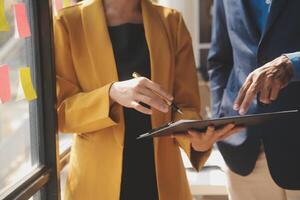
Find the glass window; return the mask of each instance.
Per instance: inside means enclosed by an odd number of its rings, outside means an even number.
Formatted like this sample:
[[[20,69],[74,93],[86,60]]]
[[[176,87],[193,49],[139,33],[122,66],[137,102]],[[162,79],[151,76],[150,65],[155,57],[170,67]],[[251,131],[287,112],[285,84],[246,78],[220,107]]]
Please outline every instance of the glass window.
[[[33,27],[31,15],[32,15],[31,4],[31,0],[20,0],[16,2],[15,0],[4,0],[4,6],[5,16],[9,25],[10,29],[9,31],[0,32],[0,66],[5,64],[9,66],[9,80],[11,92],[11,97],[9,101],[4,103],[0,103],[0,187],[0,194],[4,192],[13,185],[17,183],[35,169],[40,164],[39,155],[39,141],[37,119],[36,121],[37,111],[36,100],[30,101],[30,102],[24,99],[16,100],[19,89],[19,71],[20,67],[30,67],[32,80],[35,89],[35,70],[34,45],[33,41],[34,35],[24,38],[16,37],[17,31],[16,24],[16,15],[14,14],[14,10],[16,3],[25,3],[26,12],[25,15],[28,19],[30,27]],[[33,35],[35,33],[31,31]]]
[[[66,151],[71,147],[73,140],[73,135],[71,134],[64,134],[60,133],[59,136],[59,150],[60,154],[64,153]]]

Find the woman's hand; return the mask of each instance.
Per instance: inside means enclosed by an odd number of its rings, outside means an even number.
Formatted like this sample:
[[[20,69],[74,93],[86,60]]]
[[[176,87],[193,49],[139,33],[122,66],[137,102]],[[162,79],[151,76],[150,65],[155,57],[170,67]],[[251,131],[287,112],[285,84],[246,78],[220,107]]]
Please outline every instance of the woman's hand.
[[[191,142],[192,148],[196,151],[204,152],[212,148],[213,144],[230,136],[235,133],[242,131],[245,128],[241,127],[237,127],[233,124],[229,124],[224,127],[216,130],[215,129],[214,127],[208,127],[206,131],[207,132],[199,132],[194,130],[190,130],[184,135],[178,136],[188,138]]]
[[[136,109],[136,110],[145,114],[152,115],[152,110],[140,104],[141,103],[146,104],[153,108],[157,110],[165,113],[169,111],[169,107],[166,102],[153,92],[155,92],[165,97],[170,101],[173,101],[173,97],[160,87],[161,86],[144,77],[139,77],[141,78],[136,78],[125,81],[113,83],[110,89],[110,93],[111,103],[116,102],[125,107],[132,108]]]

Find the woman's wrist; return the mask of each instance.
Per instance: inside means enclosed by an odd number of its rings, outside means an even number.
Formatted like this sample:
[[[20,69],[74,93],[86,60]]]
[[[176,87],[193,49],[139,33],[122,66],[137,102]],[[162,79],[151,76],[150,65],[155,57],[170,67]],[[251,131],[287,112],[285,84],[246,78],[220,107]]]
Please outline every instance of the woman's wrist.
[[[110,106],[111,106],[116,102],[114,97],[115,95],[115,90],[114,86],[115,82],[111,84],[109,91],[109,98]]]
[[[191,145],[191,149],[196,152],[206,152],[212,148],[212,145],[206,145],[204,146],[198,145],[192,142]]]

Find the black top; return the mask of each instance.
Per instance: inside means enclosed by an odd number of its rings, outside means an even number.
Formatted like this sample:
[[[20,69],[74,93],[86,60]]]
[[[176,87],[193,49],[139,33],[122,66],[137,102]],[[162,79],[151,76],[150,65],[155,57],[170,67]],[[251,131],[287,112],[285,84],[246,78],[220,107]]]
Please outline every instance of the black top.
[[[158,196],[156,178],[154,159],[154,153],[153,140],[147,140],[141,141],[135,140],[139,135],[148,131],[151,129],[151,120],[150,116],[141,113],[133,109],[124,108],[125,124],[125,137],[123,155],[122,178],[120,200],[157,200]],[[145,77],[150,78],[150,62],[149,53],[144,30],[143,24],[125,24],[117,26],[109,27],[109,32],[114,52],[117,68],[119,80],[122,81],[132,79],[132,73],[137,72]]]

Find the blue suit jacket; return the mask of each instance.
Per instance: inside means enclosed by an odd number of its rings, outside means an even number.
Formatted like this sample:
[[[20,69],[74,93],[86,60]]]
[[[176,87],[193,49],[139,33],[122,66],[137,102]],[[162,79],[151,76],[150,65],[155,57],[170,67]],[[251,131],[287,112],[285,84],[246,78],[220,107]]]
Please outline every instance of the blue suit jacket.
[[[232,109],[234,101],[237,95],[239,90],[249,73],[266,63],[285,53],[295,52],[300,50],[300,0],[273,0],[270,11],[265,30],[261,36],[259,31],[250,17],[246,4],[246,0],[215,0],[214,7],[214,15],[212,37],[212,46],[209,53],[209,74],[211,83],[212,103],[213,116],[218,117],[235,115],[239,114]],[[219,148],[227,164],[231,170],[241,175],[248,175],[254,168],[260,149],[262,142],[263,144],[271,174],[275,182],[282,187],[288,189],[300,189],[300,116],[288,119],[282,119],[276,122],[255,127],[248,127],[247,131],[233,136],[227,140],[218,143]],[[300,105],[300,82],[294,81],[281,91],[277,100],[271,104],[266,106],[255,100],[252,105],[248,113],[257,113],[286,110],[291,109],[299,109]]]

